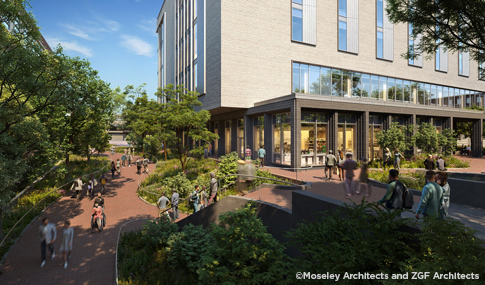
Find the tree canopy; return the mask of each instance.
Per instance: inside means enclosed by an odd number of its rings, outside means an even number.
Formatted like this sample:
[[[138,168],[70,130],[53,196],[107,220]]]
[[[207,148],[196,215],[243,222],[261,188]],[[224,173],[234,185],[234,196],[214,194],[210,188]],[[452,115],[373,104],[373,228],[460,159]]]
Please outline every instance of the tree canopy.
[[[453,1],[445,0],[427,1],[429,0],[387,0],[387,6],[386,11],[391,22],[396,23],[410,24],[412,28],[410,31],[415,38],[419,35],[421,36],[420,41],[414,46],[410,46],[408,51],[404,56],[408,58],[415,58],[423,53],[428,54],[428,58],[435,54],[438,48],[443,48],[451,52],[470,52],[470,58],[478,62],[485,62],[485,24],[485,2],[481,0]],[[484,70],[480,70],[481,77],[484,77]]]

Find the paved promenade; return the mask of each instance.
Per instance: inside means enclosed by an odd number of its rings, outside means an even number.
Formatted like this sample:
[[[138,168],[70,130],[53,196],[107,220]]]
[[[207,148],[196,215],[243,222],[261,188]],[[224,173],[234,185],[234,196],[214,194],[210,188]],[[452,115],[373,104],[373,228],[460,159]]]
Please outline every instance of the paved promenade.
[[[363,198],[370,202],[374,202],[379,200],[384,196],[386,189],[372,186],[370,197],[365,197],[361,194],[346,198],[343,181],[339,181],[334,174],[333,181],[324,181],[323,177],[323,169],[313,169],[298,173],[298,179],[307,181],[312,183],[312,188],[306,191],[350,203],[354,202],[360,204]],[[474,229],[478,230],[477,237],[485,241],[485,209],[477,208],[453,203],[453,189],[451,189],[451,202],[448,217],[455,219]],[[245,196],[257,200],[261,195],[261,200],[291,209],[292,200],[291,190],[283,190],[263,188],[261,194],[257,191]],[[449,171],[479,173],[485,170],[485,158],[460,157],[460,159],[469,161],[471,167],[467,169],[449,169]],[[273,167],[264,167],[275,174],[290,178],[296,179],[296,173],[291,171]],[[420,200],[420,196],[414,196],[415,203],[412,210],[416,211]],[[402,217],[414,217],[413,213],[405,213]],[[356,178],[361,171],[356,170]]]
[[[155,218],[158,214],[156,207],[147,204],[140,200],[136,193],[139,176],[136,172],[136,167],[130,167],[122,168],[121,175],[116,175],[112,181],[110,172],[108,176],[107,190],[104,196],[107,224],[103,232],[91,233],[90,225],[93,203],[86,195],[80,202],[67,195],[49,207],[24,233],[15,246],[12,247],[5,262],[0,279],[0,284],[113,284],[115,280],[115,250],[118,232],[121,225],[130,220],[145,218]],[[57,232],[57,238],[55,242],[56,256],[54,260],[48,258],[44,268],[40,268],[41,261],[40,244],[37,239],[37,233],[41,220],[46,215],[50,221],[56,224]],[[59,251],[62,234],[63,220],[70,219],[74,232],[73,249],[72,256],[67,269],[63,268],[64,263],[62,255]],[[121,158],[121,154],[116,154],[110,158]],[[151,163],[149,168],[155,166]],[[99,191],[99,185],[95,189]]]

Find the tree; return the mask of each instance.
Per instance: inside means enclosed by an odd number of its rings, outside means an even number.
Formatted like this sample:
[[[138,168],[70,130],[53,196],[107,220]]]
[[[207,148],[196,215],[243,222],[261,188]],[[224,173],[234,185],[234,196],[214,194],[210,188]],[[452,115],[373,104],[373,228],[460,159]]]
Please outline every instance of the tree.
[[[410,46],[408,52],[402,55],[407,58],[415,58],[425,53],[433,56],[439,48],[443,48],[451,53],[468,51],[471,58],[478,62],[485,62],[485,27],[483,24],[485,21],[485,3],[481,0],[455,1],[438,0],[434,1],[422,0],[387,0],[387,6],[386,11],[391,22],[396,23],[410,24],[412,28],[411,32],[414,37],[421,35],[421,39],[416,46]],[[480,69],[481,78],[485,76],[484,70]],[[431,56],[426,57],[431,60]]]
[[[163,108],[162,117],[159,123],[164,125],[163,136],[167,146],[175,156],[181,163],[182,169],[184,172],[192,156],[203,155],[203,150],[207,143],[215,140],[219,136],[207,130],[207,124],[210,119],[210,112],[206,110],[195,111],[194,108],[203,104],[198,99],[198,92],[189,91],[180,84],[175,90],[174,85],[170,84],[163,89],[163,97],[164,95],[168,103],[162,104]],[[197,141],[203,141],[204,145],[199,146],[189,144]]]
[[[398,149],[403,152],[413,146],[413,140],[411,135],[413,126],[412,125],[404,126],[398,125],[398,123],[391,123],[389,129],[383,130],[376,134],[377,142],[381,149],[385,149],[388,148],[392,151]]]
[[[430,154],[438,152],[440,147],[440,136],[436,129],[436,127],[429,123],[423,123],[419,126],[415,136],[415,145],[425,153]]]
[[[442,153],[451,155],[456,150],[457,142],[454,133],[454,131],[450,129],[444,129],[439,135],[439,144],[441,148]]]

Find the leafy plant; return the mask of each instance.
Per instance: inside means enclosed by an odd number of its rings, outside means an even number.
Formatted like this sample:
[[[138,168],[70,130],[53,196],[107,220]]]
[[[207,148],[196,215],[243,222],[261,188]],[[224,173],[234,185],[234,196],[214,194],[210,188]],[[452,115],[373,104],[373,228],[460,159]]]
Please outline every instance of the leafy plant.
[[[283,281],[290,267],[289,259],[284,253],[284,246],[281,244],[268,233],[261,220],[255,216],[256,209],[254,203],[248,203],[245,207],[234,212],[230,212],[220,215],[220,225],[213,225],[211,232],[214,240],[210,245],[202,260],[203,267],[198,271],[200,282],[208,283],[275,284]]]
[[[219,171],[217,174],[217,179],[220,179],[230,174],[237,174],[238,172],[238,166],[237,162],[239,158],[236,152],[232,152],[222,157],[221,156],[221,161],[219,165]],[[235,176],[230,176],[221,180],[220,188],[221,186],[221,188],[226,186],[235,181],[236,181],[237,177]]]

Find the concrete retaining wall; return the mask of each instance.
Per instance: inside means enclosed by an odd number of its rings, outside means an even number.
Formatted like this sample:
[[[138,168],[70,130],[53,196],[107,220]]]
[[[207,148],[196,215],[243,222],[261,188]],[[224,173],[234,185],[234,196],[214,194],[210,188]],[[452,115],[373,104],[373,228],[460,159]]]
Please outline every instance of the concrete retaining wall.
[[[485,208],[485,182],[463,179],[449,178],[448,181],[451,189],[450,194],[450,199],[451,203],[456,203],[481,208]]]
[[[478,181],[485,182],[485,174],[470,173],[456,172],[448,172],[449,178],[463,179],[468,180]]]

